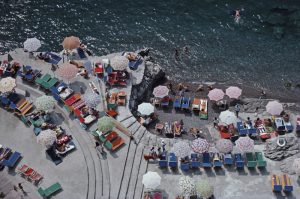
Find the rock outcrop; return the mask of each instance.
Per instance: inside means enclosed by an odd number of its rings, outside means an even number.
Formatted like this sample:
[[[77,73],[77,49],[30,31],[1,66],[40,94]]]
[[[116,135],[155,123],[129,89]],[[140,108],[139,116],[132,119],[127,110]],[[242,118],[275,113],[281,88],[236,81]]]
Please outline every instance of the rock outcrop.
[[[299,145],[298,140],[293,134],[289,134],[285,136],[286,142],[287,143],[283,146],[279,146],[277,143],[278,138],[274,138],[267,140],[265,147],[264,153],[267,158],[274,160],[282,160],[291,156],[293,156],[299,153]]]
[[[149,100],[152,93],[152,89],[155,84],[161,80],[165,78],[165,74],[162,69],[158,64],[154,63],[151,57],[145,57],[145,69],[143,79],[140,84],[134,85],[132,87],[131,96],[129,104],[130,109],[134,115],[136,114],[137,106],[144,101],[148,101]]]
[[[300,158],[300,154],[297,154],[297,155],[287,158],[283,161],[282,162],[280,165],[280,170],[285,173],[287,173],[291,175],[296,174],[296,173],[293,167],[294,160],[297,158]]]

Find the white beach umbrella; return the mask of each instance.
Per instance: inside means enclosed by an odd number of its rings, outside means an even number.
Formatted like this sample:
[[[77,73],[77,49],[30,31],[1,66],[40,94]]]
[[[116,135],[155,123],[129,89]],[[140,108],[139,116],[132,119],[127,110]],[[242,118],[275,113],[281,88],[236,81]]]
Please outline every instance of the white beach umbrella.
[[[24,49],[28,50],[29,52],[33,52],[38,50],[41,46],[41,44],[40,40],[39,40],[36,38],[28,38],[24,43]]]
[[[56,136],[56,132],[50,129],[45,130],[41,131],[39,135],[37,137],[37,141],[40,145],[41,144],[47,148],[49,148],[53,145],[57,138]]]
[[[294,158],[293,166],[294,170],[297,175],[300,175],[300,158],[296,158],[295,160]]]
[[[34,104],[37,109],[37,110],[48,111],[53,109],[56,102],[54,98],[52,96],[48,96],[44,95],[43,96],[36,98],[35,102]]]
[[[206,139],[198,138],[194,140],[193,140],[191,148],[192,148],[194,152],[199,153],[203,153],[208,151],[210,146]]]
[[[203,198],[209,198],[213,195],[214,191],[214,187],[210,184],[208,180],[204,180],[202,179],[195,183],[197,184],[195,185],[197,194]]]
[[[221,139],[217,141],[216,146],[216,147],[220,153],[230,153],[233,149],[233,143],[228,139]]]
[[[101,100],[100,96],[97,93],[89,92],[87,93],[83,96],[83,100],[88,107],[95,108],[98,106]]]
[[[72,50],[79,47],[81,42],[80,43],[80,39],[79,38],[74,36],[69,36],[71,37],[65,37],[63,42],[62,44],[64,49],[68,50]]]
[[[212,89],[214,90],[209,91],[208,96],[210,100],[214,101],[218,101],[222,99],[223,99],[224,95],[225,95],[223,91],[220,89],[214,88],[216,89]]]
[[[111,67],[115,70],[121,71],[126,70],[126,69],[128,66],[129,61],[125,56],[118,55],[114,56],[111,60],[110,58],[110,63]]]
[[[283,111],[283,107],[282,104],[277,101],[270,101],[266,106],[266,111],[272,115],[278,115]]]
[[[236,117],[235,113],[232,112],[228,110],[224,111],[222,111],[219,116],[219,118],[221,122],[226,124],[228,125],[232,124],[236,125],[237,121],[237,117]]]
[[[190,155],[191,151],[191,149],[188,143],[183,141],[180,141],[176,143],[173,146],[172,150],[175,154],[175,155],[181,158],[185,158],[185,157]]]
[[[139,105],[138,106],[138,112],[142,115],[149,115],[153,113],[154,113],[154,106],[150,103],[143,103]]]
[[[160,186],[161,180],[161,176],[156,172],[148,171],[147,173],[143,175],[142,183],[144,184],[145,188],[150,189],[154,189]]]
[[[194,195],[196,191],[195,188],[195,184],[193,180],[193,179],[188,176],[182,176],[181,178],[180,176],[179,183],[179,189],[182,195],[183,194],[185,196],[190,197],[188,196]]]
[[[16,79],[15,79],[11,77],[7,77],[0,80],[0,92],[2,93],[11,92],[16,86]]]
[[[248,137],[239,137],[241,138],[237,138],[239,139],[235,141],[236,147],[243,152],[253,152],[254,148],[254,141]]]
[[[68,63],[63,63],[65,64],[60,65],[57,71],[58,75],[62,78],[68,81],[69,82],[76,77],[76,75],[78,72],[78,70],[76,66],[72,64]]]
[[[155,87],[153,91],[153,95],[158,98],[162,98],[168,95],[169,93],[169,89],[165,86],[160,86],[162,85]]]
[[[226,91],[226,95],[231,98],[236,99],[237,99],[241,96],[242,92],[242,89],[238,88],[240,87],[233,86],[231,86],[227,88]]]

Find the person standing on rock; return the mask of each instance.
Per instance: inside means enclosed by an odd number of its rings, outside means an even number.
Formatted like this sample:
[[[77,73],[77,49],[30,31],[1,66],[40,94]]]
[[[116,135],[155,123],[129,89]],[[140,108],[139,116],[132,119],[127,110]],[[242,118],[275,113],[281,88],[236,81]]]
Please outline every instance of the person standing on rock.
[[[236,116],[237,118],[240,111],[240,105],[238,103],[235,105],[235,110]]]

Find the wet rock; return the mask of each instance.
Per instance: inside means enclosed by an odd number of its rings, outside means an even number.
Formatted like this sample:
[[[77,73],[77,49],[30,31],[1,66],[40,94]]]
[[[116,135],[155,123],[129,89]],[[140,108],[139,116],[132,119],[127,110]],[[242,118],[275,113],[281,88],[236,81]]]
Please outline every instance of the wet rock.
[[[286,143],[284,146],[279,146],[277,143],[278,138],[274,138],[267,140],[265,147],[264,153],[267,158],[274,160],[282,160],[288,157],[293,156],[299,153],[299,143],[297,138],[292,134],[285,135]]]

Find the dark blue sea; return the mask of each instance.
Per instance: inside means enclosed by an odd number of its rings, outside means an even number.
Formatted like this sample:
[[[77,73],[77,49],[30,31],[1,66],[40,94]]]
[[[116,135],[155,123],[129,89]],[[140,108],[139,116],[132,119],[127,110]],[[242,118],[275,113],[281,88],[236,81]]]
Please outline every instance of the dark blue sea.
[[[295,86],[300,83],[300,0],[294,0],[201,0],[142,0],[136,1],[122,0],[64,0],[0,0],[0,21],[0,51],[4,53],[17,47],[22,47],[27,37],[36,37],[44,42],[40,50],[51,51],[62,51],[61,43],[64,37],[72,35],[77,36],[97,55],[120,51],[133,51],[146,47],[151,48],[153,57],[165,70],[171,79],[193,82],[217,82],[227,85],[242,85],[258,89],[264,89],[275,94],[289,98],[299,98],[300,89]],[[230,11],[241,9],[241,23],[235,23]],[[176,61],[174,54],[176,48],[179,52],[179,56]],[[292,86],[289,90],[285,85]],[[187,52],[182,51],[187,46]]]

